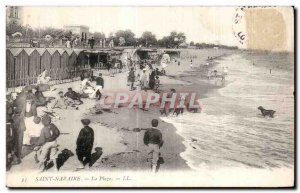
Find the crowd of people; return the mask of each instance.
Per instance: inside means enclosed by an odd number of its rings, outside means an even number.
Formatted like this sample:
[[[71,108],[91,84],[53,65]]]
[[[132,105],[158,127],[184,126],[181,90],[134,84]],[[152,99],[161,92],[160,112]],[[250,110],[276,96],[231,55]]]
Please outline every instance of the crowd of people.
[[[73,38],[68,38],[65,44],[65,47],[68,48],[76,48],[81,46],[85,46],[85,42],[86,42],[82,37],[81,40],[78,36],[76,37],[72,39]],[[94,37],[92,37],[87,40],[87,43],[90,48],[90,49],[94,49],[95,41]]]
[[[58,97],[45,97],[39,85],[35,86],[31,85],[22,89],[14,99],[12,94],[7,94],[6,105],[6,121],[7,137],[7,164],[8,168],[12,165],[17,165],[22,162],[23,150],[26,146],[37,152],[37,160],[39,160],[41,170],[44,170],[44,164],[47,159],[48,163],[50,154],[50,161],[54,159],[52,156],[57,155],[57,145],[56,140],[59,136],[60,133],[58,128],[50,120],[54,118],[59,118],[53,109],[57,108],[64,109],[70,108],[73,109],[77,109],[83,102],[81,99],[81,94],[76,92],[69,88],[67,92],[58,91]],[[38,114],[37,108],[44,107],[44,114]],[[95,87],[99,90],[101,88]]]
[[[135,87],[138,90],[152,90],[156,92],[159,92],[160,80],[159,76],[164,75],[163,70],[165,69],[160,70],[157,68],[154,69],[154,65],[151,61],[143,60],[142,62],[137,65],[131,65],[130,69],[128,73],[128,77],[127,79],[130,90],[134,90]]]
[[[59,151],[57,139],[60,137],[61,131],[52,121],[54,116],[47,113],[43,115],[39,115],[37,109],[40,106],[45,106],[50,111],[56,108],[64,109],[71,108],[77,109],[83,102],[81,101],[80,94],[68,88],[68,92],[58,91],[59,96],[50,100],[44,96],[37,86],[35,93],[33,95],[33,89],[23,90],[17,95],[16,99],[12,99],[10,94],[7,98],[6,114],[7,120],[6,126],[7,132],[7,163],[8,169],[13,165],[19,165],[22,161],[24,147],[30,147],[31,150],[36,152],[34,157],[37,164],[37,167],[41,172],[46,170],[49,164],[52,164],[55,171],[58,171],[57,162],[56,160],[58,156]],[[82,119],[83,128],[81,129],[76,141],[76,155],[81,165],[76,168],[81,170],[87,166],[92,166],[92,152],[94,140],[94,131],[89,125],[91,121],[88,119]],[[152,128],[145,133],[144,142],[149,148],[149,153],[153,155],[152,166],[153,166],[152,170],[155,171],[157,167],[157,163],[159,155],[159,150],[163,143],[161,132],[156,128],[158,125],[158,120],[152,120]],[[96,79],[96,92],[100,91],[104,86],[103,78],[99,75]],[[102,149],[99,147],[95,148],[97,155],[102,153]],[[88,84],[89,80],[85,83]]]
[[[84,102],[83,98],[87,98],[99,100],[101,99],[104,86],[104,80],[101,73],[95,76],[90,74],[81,76],[80,88],[78,92],[74,91],[71,86],[65,92],[61,90],[55,91],[58,95],[54,97],[45,97],[43,93],[45,90],[39,85],[44,85],[48,83],[51,78],[46,76],[46,71],[38,76],[38,85],[30,85],[24,88],[14,96],[10,94],[7,97],[6,104],[7,156],[7,170],[13,165],[17,165],[21,163],[24,156],[24,146],[35,152],[35,160],[40,171],[46,170],[48,165],[52,163],[55,170],[57,170],[56,161],[59,151],[57,139],[59,138],[61,133],[59,128],[53,123],[53,119],[60,119],[60,116],[56,114],[55,108],[64,109],[78,110]],[[129,62],[128,83],[130,90],[138,89],[143,90],[151,89],[158,93],[160,82],[159,76],[163,75],[162,71],[154,67],[153,62],[144,60],[139,63]],[[90,120],[86,119],[82,119],[83,128],[81,130],[76,141],[76,154],[81,166],[77,169],[81,169],[87,166],[91,166],[93,145],[95,136],[93,129],[89,126]],[[152,128],[145,133],[144,142],[149,148],[152,155],[152,168],[155,172],[157,165],[159,150],[163,144],[161,132],[157,128],[158,124],[158,120],[152,120]],[[44,107],[43,113],[39,114],[37,108]],[[98,152],[103,151],[98,148]]]

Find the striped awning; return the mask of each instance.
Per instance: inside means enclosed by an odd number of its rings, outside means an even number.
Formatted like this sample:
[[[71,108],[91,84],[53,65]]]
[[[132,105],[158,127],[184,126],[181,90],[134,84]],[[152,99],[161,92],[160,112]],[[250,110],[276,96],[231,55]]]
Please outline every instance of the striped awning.
[[[29,55],[33,54],[32,53],[35,49],[36,48],[24,48],[24,51]]]
[[[46,49],[50,54],[51,55],[52,55],[58,50],[55,48],[46,48]]]
[[[24,50],[21,48],[11,48],[7,49],[12,53],[13,56],[17,56]]]
[[[69,48],[67,49],[66,50],[67,53],[70,57],[74,52],[74,50]]]
[[[45,53],[46,49],[44,48],[36,48],[37,52],[41,55],[43,55]]]
[[[64,49],[57,49],[57,50],[61,55],[65,52],[67,51]]]

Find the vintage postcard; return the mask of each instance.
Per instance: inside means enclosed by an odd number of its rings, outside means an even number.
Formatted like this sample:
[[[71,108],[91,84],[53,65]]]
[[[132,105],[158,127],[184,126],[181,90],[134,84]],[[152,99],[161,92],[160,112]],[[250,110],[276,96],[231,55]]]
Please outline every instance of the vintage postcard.
[[[293,187],[295,183],[295,117],[294,8],[273,6],[205,7],[172,6],[156,7],[44,6],[19,6],[7,5],[6,10],[6,184],[8,188],[25,187],[177,187]]]

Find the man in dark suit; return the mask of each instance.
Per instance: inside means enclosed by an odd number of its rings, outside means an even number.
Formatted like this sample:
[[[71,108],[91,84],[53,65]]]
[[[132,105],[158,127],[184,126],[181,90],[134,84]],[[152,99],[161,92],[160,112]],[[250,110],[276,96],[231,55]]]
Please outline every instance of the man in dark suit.
[[[78,159],[81,163],[83,166],[77,168],[79,169],[83,169],[86,165],[90,163],[91,159],[91,154],[93,146],[94,140],[94,132],[92,128],[90,126],[89,128],[90,120],[88,119],[82,119],[81,121],[84,127],[81,130],[79,134],[76,142],[77,148],[76,147],[76,152]]]

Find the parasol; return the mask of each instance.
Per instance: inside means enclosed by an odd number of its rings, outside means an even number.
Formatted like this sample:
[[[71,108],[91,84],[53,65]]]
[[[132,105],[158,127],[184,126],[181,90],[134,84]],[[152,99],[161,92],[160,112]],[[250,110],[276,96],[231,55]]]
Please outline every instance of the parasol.
[[[50,90],[50,86],[47,84],[38,84],[37,86],[39,90],[40,91],[44,92],[45,91],[49,91]]]
[[[22,33],[18,32],[16,32],[12,34],[12,38],[13,37],[19,36],[22,37]]]
[[[29,86],[25,86],[22,90],[22,92],[24,92],[30,90],[36,89],[38,87],[35,85],[27,85]]]
[[[46,41],[48,41],[52,40],[52,36],[50,35],[46,35],[45,38]]]

